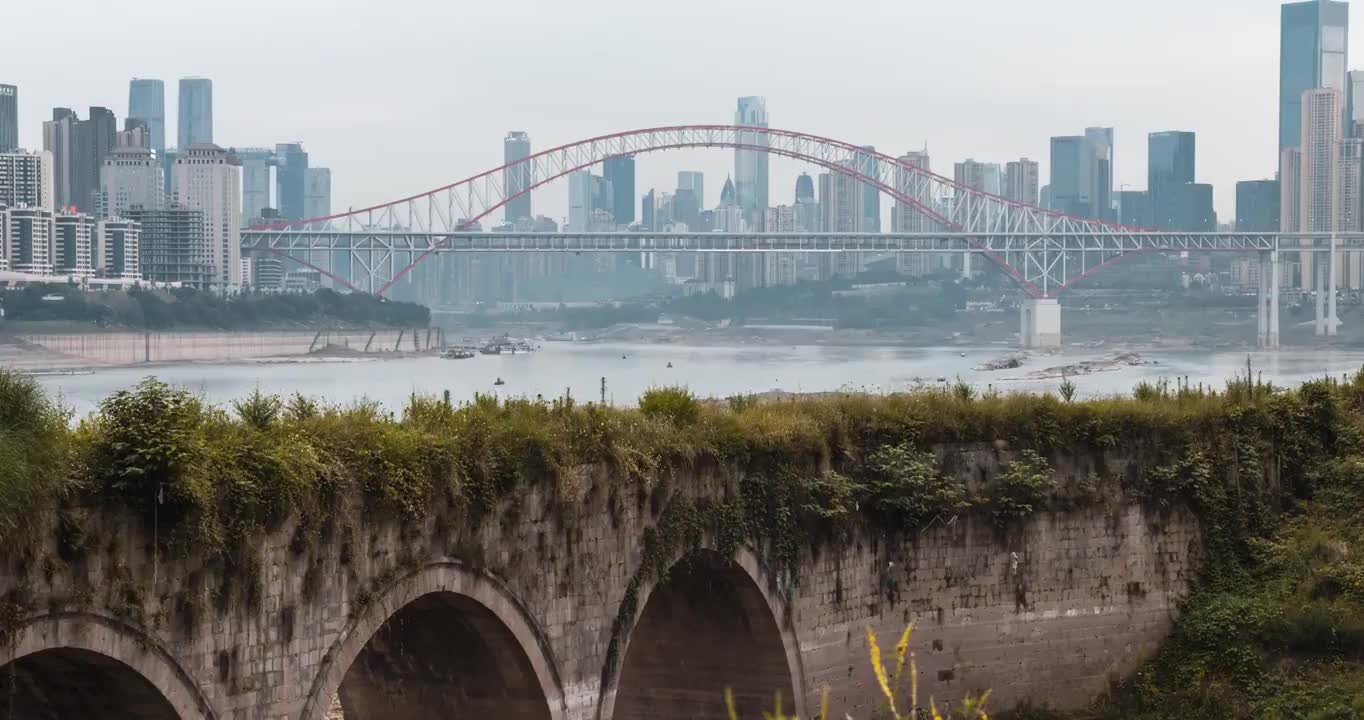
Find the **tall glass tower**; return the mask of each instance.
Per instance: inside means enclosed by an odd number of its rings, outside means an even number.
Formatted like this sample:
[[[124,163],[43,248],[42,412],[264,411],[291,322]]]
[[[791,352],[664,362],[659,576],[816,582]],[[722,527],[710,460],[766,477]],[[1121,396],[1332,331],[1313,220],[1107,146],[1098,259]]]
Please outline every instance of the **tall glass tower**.
[[[1284,4],[1281,9],[1281,41],[1279,117],[1279,148],[1300,147],[1302,142],[1302,96],[1305,91],[1315,88],[1330,88],[1347,97],[1347,57],[1349,4],[1335,0],[1309,0]]]
[[[13,85],[0,84],[0,152],[12,152],[18,148],[17,87]]]
[[[181,150],[186,150],[192,145],[213,143],[213,115],[212,80],[203,78],[182,78],[179,82],[177,146]]]
[[[521,131],[509,131],[504,140],[504,163],[509,165],[526,158],[531,154],[531,141],[528,133]],[[529,189],[531,181],[531,167],[527,164],[504,173],[504,196],[509,198]],[[504,218],[507,222],[514,223],[519,219],[532,219],[531,192],[524,193],[508,201],[504,207]]]
[[[765,211],[769,204],[769,158],[766,150],[754,149],[735,149],[735,184],[737,195],[737,205],[745,211]],[[735,125],[765,128],[769,127],[765,98],[756,96],[738,98]],[[741,144],[762,148],[769,146],[769,136],[764,133],[749,131],[739,133],[738,139]]]
[[[133,78],[130,83],[128,118],[143,120],[147,125],[151,141],[151,147],[159,155],[165,151],[165,119],[164,84],[162,80]]]

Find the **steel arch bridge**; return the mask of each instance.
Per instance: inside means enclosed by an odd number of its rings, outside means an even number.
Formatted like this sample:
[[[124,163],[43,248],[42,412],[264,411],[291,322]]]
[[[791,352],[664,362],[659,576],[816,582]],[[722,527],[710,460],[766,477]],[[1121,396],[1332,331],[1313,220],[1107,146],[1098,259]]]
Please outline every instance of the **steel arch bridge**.
[[[352,289],[362,289],[292,252],[325,250],[348,251],[370,279],[368,290],[382,296],[401,278],[434,253],[463,250],[461,235],[514,199],[576,171],[587,169],[610,158],[676,149],[717,148],[757,151],[804,161],[853,178],[889,196],[913,212],[908,231],[924,236],[940,233],[954,236],[964,249],[986,256],[1034,298],[1052,297],[1089,274],[1132,253],[1167,250],[1157,236],[1161,234],[1047,210],[968,187],[888,155],[829,138],[788,130],[732,125],[683,125],[626,131],[565,144],[433,190],[386,203],[312,220],[250,228],[243,233],[243,249],[269,252],[295,260]],[[1092,240],[1078,245],[1072,241],[1077,237]],[[399,268],[403,255],[411,261]],[[1266,248],[1238,247],[1242,251]]]

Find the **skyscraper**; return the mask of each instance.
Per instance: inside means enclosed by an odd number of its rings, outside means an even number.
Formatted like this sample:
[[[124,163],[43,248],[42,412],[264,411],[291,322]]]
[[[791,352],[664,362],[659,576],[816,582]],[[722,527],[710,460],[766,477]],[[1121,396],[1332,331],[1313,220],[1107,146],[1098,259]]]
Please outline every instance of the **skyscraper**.
[[[530,219],[532,215],[531,194],[528,190],[531,182],[531,168],[527,163],[504,173],[504,197],[511,198],[504,207],[504,220],[513,223],[519,219]],[[510,131],[504,139],[504,163],[509,165],[526,158],[531,154],[531,143],[528,133],[521,131]],[[520,196],[512,197],[524,191]]]
[[[1236,216],[1235,229],[1239,232],[1278,232],[1280,228],[1280,183],[1276,180],[1239,181],[1236,185]]]
[[[213,112],[212,81],[207,78],[182,78],[179,82],[177,147],[183,150],[189,148],[193,145],[213,143]]]
[[[288,221],[297,221],[310,218],[306,213],[305,206],[308,165],[308,155],[301,142],[276,144],[275,148],[276,174],[276,207],[282,219]]]
[[[112,111],[102,107],[90,107],[87,120],[76,123],[73,138],[74,155],[71,170],[71,196],[69,205],[77,207],[80,212],[93,214],[98,205],[100,184],[100,175],[105,159],[114,148],[118,129],[117,121]]]
[[[641,201],[641,221],[644,231],[649,232],[658,230],[655,212],[655,191],[652,187],[643,197]]]
[[[879,188],[864,182],[859,182],[863,195],[861,206],[863,214],[862,227],[862,232],[880,232],[881,224],[881,194]],[[869,178],[879,178],[879,162],[876,155],[874,146],[867,145],[860,148],[865,151],[857,154],[857,169],[860,174]]]
[[[1303,138],[1303,93],[1314,88],[1327,88],[1337,91],[1343,98],[1347,92],[1347,60],[1349,7],[1347,2],[1328,0],[1309,0],[1284,4],[1281,9],[1280,79],[1279,98],[1279,149],[1300,146]],[[1342,120],[1346,110],[1341,107]]]
[[[705,208],[704,177],[704,173],[699,171],[679,171],[677,178],[677,190],[692,190],[699,207]]]
[[[223,293],[241,286],[240,235],[241,170],[236,157],[217,145],[202,144],[178,150],[173,171],[174,198],[177,203],[189,209],[201,211],[204,228],[203,236],[208,240],[213,273],[210,283]]]
[[[165,151],[165,117],[164,82],[156,79],[141,79],[135,78],[130,81],[128,119],[140,119],[146,123],[150,136],[150,147],[159,154]]]
[[[331,207],[331,173],[329,168],[309,167],[306,172],[304,207],[304,219],[310,219],[330,216],[332,212]]]
[[[1196,182],[1196,137],[1193,132],[1175,131],[1149,133],[1148,138],[1148,189],[1153,223],[1157,228],[1189,230],[1193,228],[1183,227],[1180,219],[1180,209],[1186,185]]]
[[[68,108],[54,108],[51,120],[43,123],[44,142],[43,149],[52,154],[54,185],[53,197],[57,207],[69,207],[72,203],[72,179],[75,156],[74,138],[78,119],[74,111]]]
[[[1364,128],[1361,128],[1361,123],[1364,123],[1364,71],[1352,71],[1348,72],[1346,122],[1344,129],[1345,135],[1349,137],[1364,137]]]
[[[1085,131],[1090,168],[1089,177],[1091,185],[1089,192],[1091,204],[1090,217],[1102,220],[1113,220],[1113,206],[1112,197],[1114,170],[1114,131],[1112,127],[1089,127]]]
[[[1328,88],[1306,90],[1302,95],[1301,104],[1302,113],[1301,180],[1299,185],[1300,207],[1298,218],[1298,229],[1303,232],[1333,232],[1337,230],[1340,217],[1340,152],[1342,113],[1341,108],[1342,96],[1339,91]],[[1314,255],[1305,250],[1302,254],[1302,287],[1307,290],[1314,287]]]
[[[807,173],[802,173],[797,179],[795,185],[795,197],[796,221],[798,230],[802,232],[818,232],[820,225],[820,211],[813,178]]]
[[[1006,164],[1006,177],[1004,195],[1008,199],[1034,206],[1039,204],[1039,164],[1024,157],[1017,161],[1011,161]]]
[[[151,149],[125,143],[118,146],[106,156],[100,174],[100,189],[97,213],[101,219],[125,217],[128,210],[136,205],[154,210],[163,207],[164,192],[161,168]]]
[[[10,152],[18,149],[18,138],[17,87],[13,85],[0,84],[0,152]]]
[[[616,225],[629,225],[635,222],[635,162],[633,156],[618,156],[607,159],[604,163],[603,176],[605,180],[611,183],[612,193],[612,214]]]
[[[769,158],[765,149],[769,146],[770,139],[767,134],[756,131],[740,131],[737,137],[738,143],[759,149],[735,149],[735,175],[736,203],[746,214],[755,211],[765,211],[769,203]],[[735,122],[737,126],[768,128],[769,124],[765,98],[754,96],[738,98]]]
[[[1081,217],[1091,217],[1092,206],[1090,193],[1093,187],[1091,179],[1092,173],[1091,155],[1085,136],[1060,136],[1050,138],[1050,188],[1051,194],[1050,209]]]

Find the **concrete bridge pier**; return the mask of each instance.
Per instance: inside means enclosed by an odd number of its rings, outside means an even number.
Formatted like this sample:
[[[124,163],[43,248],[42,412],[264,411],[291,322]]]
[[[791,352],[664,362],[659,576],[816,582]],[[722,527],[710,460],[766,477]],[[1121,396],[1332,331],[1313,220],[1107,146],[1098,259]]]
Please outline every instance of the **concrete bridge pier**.
[[[1020,341],[1024,349],[1059,347],[1061,343],[1061,311],[1058,301],[1054,298],[1027,298],[1020,308]]]
[[[1257,346],[1262,349],[1279,349],[1279,276],[1280,270],[1278,254],[1275,250],[1260,253],[1259,273],[1259,282],[1257,298]]]

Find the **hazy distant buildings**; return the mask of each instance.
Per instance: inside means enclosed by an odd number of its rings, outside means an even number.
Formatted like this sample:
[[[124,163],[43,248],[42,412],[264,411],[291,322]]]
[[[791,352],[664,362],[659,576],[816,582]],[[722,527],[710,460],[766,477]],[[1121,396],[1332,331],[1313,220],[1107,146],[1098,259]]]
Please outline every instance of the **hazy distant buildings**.
[[[213,268],[211,284],[221,291],[229,291],[241,285],[240,238],[241,208],[241,173],[235,157],[216,145],[202,144],[179,149],[173,172],[174,197],[177,204],[202,213],[203,235],[210,248],[210,262]],[[149,231],[144,226],[144,237]]]
[[[735,149],[735,174],[736,204],[746,213],[765,210],[769,204],[769,154],[763,149],[740,149]],[[769,120],[764,97],[749,96],[738,99],[734,123],[739,126],[768,128]],[[740,131],[737,137],[739,144],[767,149],[770,140],[767,134],[755,131]]]
[[[1114,149],[1112,128],[1088,127],[1084,135],[1052,137],[1050,153],[1050,209],[1081,217],[1104,220],[1113,218],[1112,186]]]
[[[938,228],[923,212],[922,208],[933,209],[933,199],[927,185],[911,182],[915,169],[931,172],[931,161],[927,150],[909,152],[897,158],[896,187],[914,203],[897,199],[892,210],[892,232],[912,233],[933,232]],[[917,276],[931,273],[935,264],[935,257],[926,253],[898,253],[896,261],[897,272],[904,275]],[[940,263],[944,258],[936,258]]]
[[[658,231],[655,209],[655,191],[652,187],[641,199],[641,226],[644,231],[649,232]]]
[[[1152,214],[1151,225],[1161,229],[1190,230],[1187,217],[1183,217],[1183,209],[1188,203],[1187,186],[1196,180],[1196,136],[1193,132],[1173,131],[1149,133],[1148,138],[1148,190]]]
[[[677,190],[688,190],[692,191],[700,207],[705,207],[704,177],[704,173],[699,171],[679,171],[677,177]]]
[[[44,149],[52,153],[54,169],[54,195],[58,208],[75,208],[80,211],[93,211],[97,205],[100,173],[104,158],[114,147],[117,130],[116,120],[112,112],[102,107],[91,107],[89,119],[81,121],[73,110],[66,108],[54,108],[52,120],[44,123]]]
[[[603,165],[603,179],[610,183],[612,195],[611,209],[615,225],[629,225],[635,222],[635,160],[631,155],[607,158]]]
[[[1150,227],[1152,223],[1152,213],[1149,193],[1145,191],[1126,190],[1117,192],[1118,216],[1118,223],[1133,227]]]
[[[1279,103],[1279,149],[1300,146],[1303,141],[1304,93],[1317,88],[1336,90],[1343,99],[1347,92],[1349,4],[1328,0],[1310,0],[1306,2],[1287,3],[1281,7],[1281,23]],[[1343,121],[1345,109],[1339,108]]]
[[[1280,153],[1280,232],[1297,232],[1300,228],[1302,152],[1298,146],[1284,148]]]
[[[214,143],[212,82],[209,78],[182,78],[179,82],[177,147],[182,150],[201,144],[209,144]]]
[[[1039,205],[1039,163],[1026,158],[1006,163],[1004,195],[1007,199],[1035,206]]]
[[[1002,178],[1003,174],[998,164],[977,162],[971,158],[961,162],[956,163],[954,167],[954,179],[956,183],[968,188],[997,195],[1002,194]]]
[[[331,201],[331,172],[329,168],[309,167],[305,175],[304,219],[311,219],[332,216]]]
[[[18,149],[18,109],[17,105],[18,91],[16,85],[0,84],[0,152],[10,152]]]
[[[1239,181],[1236,185],[1236,214],[1235,229],[1240,232],[1278,232],[1280,228],[1280,183],[1276,180]]]
[[[150,147],[158,153],[165,152],[165,93],[163,81],[155,79],[141,79],[135,78],[130,81],[128,118],[141,120],[146,123],[150,136]]]
[[[864,232],[880,232],[881,226],[881,194],[879,188],[870,183],[859,181],[863,195],[861,204],[863,216],[861,226]],[[874,146],[867,145],[859,148],[864,151],[856,154],[857,172],[865,178],[877,179],[880,175],[879,168],[879,163]]]
[[[570,232],[581,232],[614,230],[612,207],[615,202],[611,184],[603,178],[585,170],[572,172],[568,177],[569,189],[569,215],[566,230]]]
[[[69,277],[88,277],[94,274],[94,248],[97,236],[97,223],[94,217],[84,214],[57,215],[54,219],[51,254],[51,273]]]
[[[818,232],[820,228],[820,209],[813,178],[807,173],[802,173],[797,179],[795,185],[795,206],[797,215],[796,220],[800,232]]]
[[[1299,205],[1296,229],[1303,232],[1337,232],[1340,218],[1340,153],[1342,113],[1341,108],[1342,94],[1338,91],[1327,87],[1305,91],[1301,100],[1301,121],[1302,135],[1300,160]],[[1303,289],[1309,290],[1315,287],[1315,255],[1307,250],[1301,254],[1301,270],[1300,281]]]
[[[57,206],[66,207],[72,205],[72,179],[75,156],[74,138],[78,119],[74,111],[68,108],[54,108],[52,115],[52,120],[43,122],[43,148],[53,156],[54,198]]]
[[[282,219],[288,221],[297,221],[310,218],[306,213],[305,204],[309,157],[301,142],[276,144],[274,158],[276,166],[276,184],[275,207],[279,212]]]
[[[35,207],[54,211],[54,186],[52,154],[46,151],[28,152],[13,151],[0,154],[0,207]]]
[[[528,190],[531,182],[531,166],[527,162],[503,172],[504,196],[510,199],[504,207],[504,219],[513,223],[520,219],[530,219],[532,215],[531,194]],[[531,141],[528,133],[521,131],[510,131],[504,139],[504,163],[510,165],[526,158],[531,154]]]
[[[1092,127],[1085,130],[1085,137],[1089,156],[1087,160],[1090,166],[1089,178],[1090,182],[1089,196],[1091,200],[1090,217],[1102,220],[1113,220],[1113,204],[1112,200],[1114,169],[1114,131],[1112,127]]]

